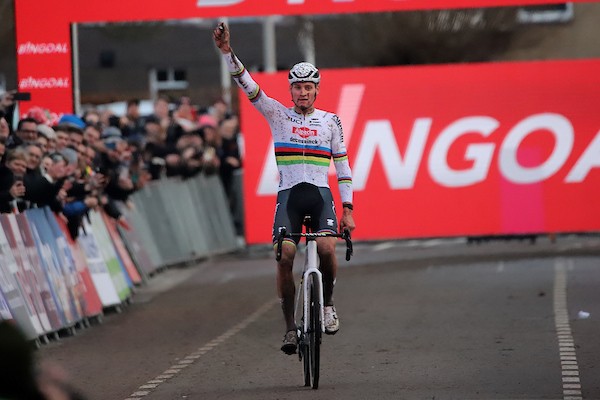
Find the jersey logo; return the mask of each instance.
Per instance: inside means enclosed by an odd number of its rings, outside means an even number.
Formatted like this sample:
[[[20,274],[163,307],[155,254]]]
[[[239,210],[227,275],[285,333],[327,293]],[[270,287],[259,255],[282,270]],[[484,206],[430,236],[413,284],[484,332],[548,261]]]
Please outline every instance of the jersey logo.
[[[309,127],[292,127],[292,133],[296,135],[298,135],[303,138],[307,138],[313,136],[317,136],[317,130],[308,128]]]

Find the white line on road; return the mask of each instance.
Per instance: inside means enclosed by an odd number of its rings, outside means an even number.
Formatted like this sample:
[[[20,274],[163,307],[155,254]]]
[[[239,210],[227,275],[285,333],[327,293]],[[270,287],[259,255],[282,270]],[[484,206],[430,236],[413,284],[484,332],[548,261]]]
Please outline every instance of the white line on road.
[[[241,331],[256,320],[280,301],[273,299],[264,304],[245,319],[218,337],[206,344],[200,347],[192,353],[182,358],[177,364],[173,365],[156,377],[143,384],[125,400],[138,400],[150,394],[151,390],[155,390],[159,385],[164,383],[171,378],[175,376],[185,368],[194,363],[203,355],[212,350],[225,341]]]
[[[573,338],[569,320],[567,304],[567,269],[565,266],[565,261],[559,258],[555,262],[554,297],[554,305],[555,323],[561,361],[563,389],[563,400],[582,400],[581,385],[579,375],[579,368],[577,362]]]

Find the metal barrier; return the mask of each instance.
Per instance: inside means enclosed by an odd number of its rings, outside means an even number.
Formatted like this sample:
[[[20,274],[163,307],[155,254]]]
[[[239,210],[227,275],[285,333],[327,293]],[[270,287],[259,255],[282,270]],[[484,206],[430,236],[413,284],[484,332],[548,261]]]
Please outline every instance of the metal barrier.
[[[238,245],[228,201],[219,178],[199,176],[189,180],[165,179],[154,182],[132,196],[135,207],[131,209],[120,203],[120,208],[132,228],[118,227],[117,222],[102,211],[90,211],[76,241],[71,238],[66,224],[48,209],[31,209],[21,214],[0,214],[0,320],[14,320],[29,340],[35,340],[37,345],[63,330],[72,331],[89,318],[101,318],[104,309],[114,307],[118,308],[133,295],[136,285],[142,284],[148,275],[159,268],[178,263],[191,261],[217,254],[236,250]]]
[[[152,183],[132,196],[135,207],[132,211],[124,211],[140,238],[155,268],[193,260],[224,252],[233,251],[238,248],[233,220],[229,210],[226,196],[218,176],[209,176],[200,175],[184,181],[178,178],[163,179]]]

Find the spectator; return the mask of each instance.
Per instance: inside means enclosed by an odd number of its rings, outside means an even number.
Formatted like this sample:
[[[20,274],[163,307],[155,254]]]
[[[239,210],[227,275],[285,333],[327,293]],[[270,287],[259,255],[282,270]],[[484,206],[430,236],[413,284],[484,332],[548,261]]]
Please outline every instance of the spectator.
[[[232,189],[233,175],[234,171],[240,169],[242,165],[240,153],[237,138],[237,131],[238,127],[237,118],[233,117],[223,121],[219,128],[219,135],[221,140],[220,167],[220,176],[226,193],[231,202],[233,187]]]
[[[4,111],[0,110],[0,138],[4,139],[6,141],[10,134],[10,130],[9,123],[6,119],[5,116],[6,116]]]
[[[128,143],[120,136],[108,136],[104,142],[109,151],[103,154],[102,161],[102,168],[106,173],[107,183],[105,188],[105,192],[111,199],[123,201],[127,201],[130,194],[132,194],[135,188],[131,179],[129,172],[129,164],[131,160],[131,154]]]
[[[70,147],[64,149],[59,153],[66,159],[66,164],[64,172],[64,177],[71,177],[76,171],[78,167],[78,161],[79,155],[77,151]]]
[[[100,121],[98,125],[98,126],[103,127],[114,126],[118,127],[119,122],[119,118],[115,116],[111,110],[110,109],[106,109],[100,112]]]
[[[209,175],[217,173],[220,167],[221,147],[221,140],[218,133],[216,120],[212,116],[205,114],[199,118],[199,125],[204,141],[203,163],[204,167],[203,169],[204,173]]]
[[[65,114],[60,118],[58,126],[59,126],[61,132],[66,132],[67,136],[65,139],[64,134],[65,133],[61,133],[60,142],[61,142],[59,146],[58,145],[56,151],[61,151],[66,146],[75,146],[83,142],[83,130],[86,126],[85,122],[79,116],[72,114]],[[66,144],[62,145],[64,144],[66,140]]]
[[[238,142],[238,120],[235,116],[224,120],[219,127],[219,135],[221,139],[221,151],[220,155],[221,159],[220,166],[220,178],[229,203],[229,208],[233,218],[237,235],[243,235],[243,210],[241,194],[241,179],[235,179],[242,167],[241,153]]]
[[[127,138],[132,137],[137,137],[143,133],[143,122],[141,118],[139,109],[140,103],[140,99],[132,99],[127,102],[127,106],[126,115],[120,118],[119,127],[121,131],[123,136]]]
[[[6,92],[0,95],[0,112],[7,123],[8,123],[9,135],[13,134],[11,122],[13,118],[15,107],[15,102],[13,98],[13,94],[17,91],[12,91]]]
[[[69,130],[69,141],[68,146],[75,148],[79,145],[83,143],[84,139],[83,132],[81,129],[71,127]]]
[[[199,129],[196,123],[197,119],[197,114],[188,96],[182,96],[180,99],[179,104],[173,115],[175,122],[186,132],[191,132]]]
[[[56,137],[55,152],[59,152],[68,146],[69,142],[69,127],[65,124],[60,124],[53,128],[55,129]]]
[[[226,102],[221,98],[216,99],[210,109],[210,113],[215,119],[219,125],[225,120],[230,118],[232,116],[228,112],[228,106]]]
[[[30,144],[25,147],[27,158],[27,169],[26,174],[31,175],[40,176],[42,173],[40,167],[42,158],[44,153],[40,147],[36,144]]]
[[[167,134],[155,118],[147,118],[145,126],[146,131],[145,144],[142,155],[142,159],[146,164],[153,179],[159,179],[166,170],[167,162],[167,158],[170,158],[170,166],[178,165],[179,159],[175,160],[174,157],[169,157],[171,155],[176,155],[176,148],[167,141]]]
[[[0,398],[20,400],[22,399],[43,400],[44,398],[38,387],[35,376],[35,369],[33,351],[20,330],[7,321],[0,321]]]
[[[12,204],[14,200],[24,197],[26,193],[26,189],[23,180],[27,167],[27,155],[23,148],[15,148],[7,152],[6,157],[6,161],[4,165],[0,165],[0,213],[11,213],[13,208]]]
[[[95,147],[101,136],[101,130],[99,125],[97,124],[89,124],[84,128],[83,133],[83,138],[87,143],[90,146]]]
[[[203,146],[203,142],[200,136],[196,133],[187,133],[181,136],[176,145],[176,148],[179,154],[179,168],[169,171],[170,175],[180,175],[185,178],[194,176],[202,170],[203,166],[203,154],[204,150]]]
[[[29,201],[31,205],[36,205],[39,207],[49,206],[55,212],[62,212],[63,205],[63,201],[67,193],[61,190],[65,179],[65,170],[67,166],[67,160],[61,153],[51,153],[43,158],[47,161],[41,163],[45,166],[41,176],[26,176],[24,181],[26,189],[25,199]]]
[[[44,364],[37,367],[31,346],[21,331],[10,321],[0,321],[0,398],[10,400],[84,400],[83,396],[71,387],[69,380],[63,370],[56,365]]]
[[[6,144],[6,148],[15,148],[25,143],[34,142],[36,141],[38,137],[37,124],[36,120],[32,118],[24,118],[19,121],[16,131],[8,137]]]
[[[97,126],[100,124],[101,120],[100,113],[95,109],[90,109],[85,112],[83,116],[83,119],[86,125],[86,126],[93,125]]]
[[[163,97],[159,97],[154,103],[154,108],[152,116],[157,120],[162,128],[166,130],[172,123],[172,119],[170,115],[169,102],[167,98]]]
[[[77,238],[79,229],[84,216],[89,210],[98,207],[98,190],[103,183],[102,179],[99,175],[93,182],[87,175],[87,172],[91,166],[88,162],[89,160],[86,150],[86,146],[80,144],[80,152],[76,152],[69,148],[64,150],[67,159],[72,158],[75,152],[75,156],[72,166],[72,174],[69,175],[63,187],[66,191],[65,203],[63,209],[63,213],[67,219],[67,226],[70,234],[73,239]]]
[[[0,160],[2,160],[2,162],[0,162],[0,165],[3,164],[4,160],[4,156],[6,149],[5,142],[6,144],[6,139],[2,137],[0,137]]]
[[[47,125],[43,124],[38,124],[37,128],[38,132],[38,138],[36,142],[42,149],[46,153],[55,151],[56,143],[56,132],[52,128]]]

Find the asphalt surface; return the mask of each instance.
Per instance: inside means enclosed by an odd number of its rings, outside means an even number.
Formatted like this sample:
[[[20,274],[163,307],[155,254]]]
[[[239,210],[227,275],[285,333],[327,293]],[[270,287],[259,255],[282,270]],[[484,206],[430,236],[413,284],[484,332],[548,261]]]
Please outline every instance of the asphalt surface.
[[[342,328],[337,335],[323,338],[320,389],[314,390],[303,387],[302,368],[297,356],[286,356],[278,350],[285,330],[275,291],[274,260],[267,247],[256,247],[235,255],[224,256],[183,268],[171,268],[156,275],[132,297],[132,303],[120,313],[106,313],[102,323],[43,346],[37,353],[39,360],[63,367],[74,386],[90,400],[159,399],[584,399],[600,399],[600,340],[600,305],[598,288],[600,281],[600,236],[562,236],[553,243],[544,237],[533,244],[527,241],[491,242],[468,245],[464,239],[362,243],[355,245],[355,256],[349,264],[341,260],[335,297]]]

